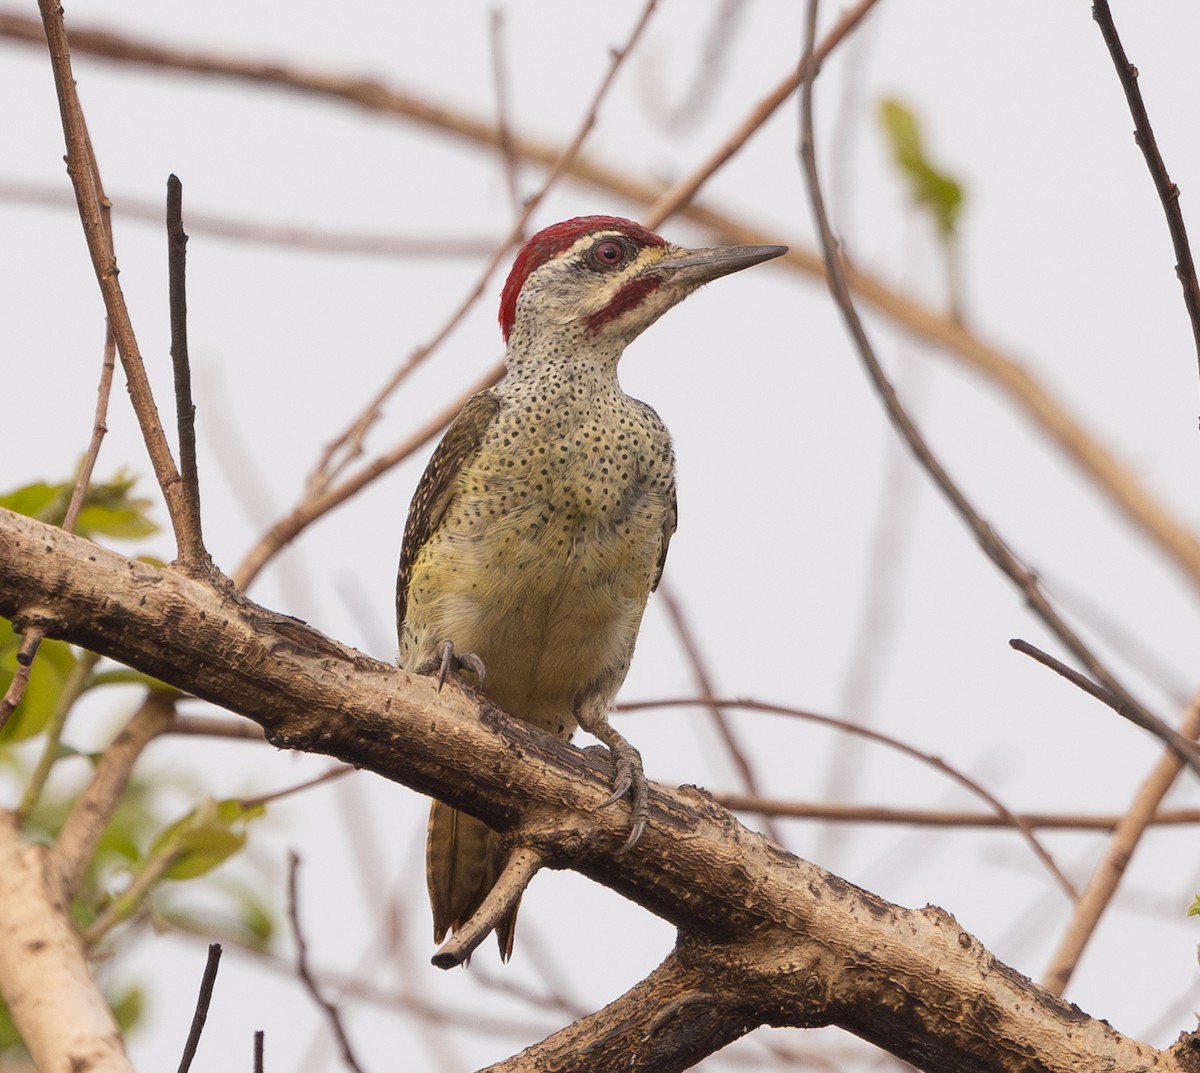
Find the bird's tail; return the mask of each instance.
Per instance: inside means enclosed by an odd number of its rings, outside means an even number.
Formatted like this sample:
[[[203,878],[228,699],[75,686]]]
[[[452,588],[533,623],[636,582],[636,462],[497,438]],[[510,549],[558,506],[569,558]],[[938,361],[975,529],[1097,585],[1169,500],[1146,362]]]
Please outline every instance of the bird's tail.
[[[427,834],[427,882],[434,920],[434,941],[440,943],[449,931],[456,931],[475,913],[501,874],[506,858],[499,835],[482,822],[436,800],[432,802]],[[502,957],[506,962],[512,953],[518,903],[500,922],[495,930]]]

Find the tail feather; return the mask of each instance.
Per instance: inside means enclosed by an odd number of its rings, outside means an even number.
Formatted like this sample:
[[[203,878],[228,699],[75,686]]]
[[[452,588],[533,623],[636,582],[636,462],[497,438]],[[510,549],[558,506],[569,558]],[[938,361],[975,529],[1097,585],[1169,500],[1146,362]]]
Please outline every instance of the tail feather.
[[[506,856],[499,836],[482,822],[435,800],[432,804],[427,834],[427,881],[434,922],[434,941],[440,943],[448,932],[456,931],[474,914],[494,885],[504,867]],[[495,929],[503,961],[507,961],[512,952],[518,903]]]

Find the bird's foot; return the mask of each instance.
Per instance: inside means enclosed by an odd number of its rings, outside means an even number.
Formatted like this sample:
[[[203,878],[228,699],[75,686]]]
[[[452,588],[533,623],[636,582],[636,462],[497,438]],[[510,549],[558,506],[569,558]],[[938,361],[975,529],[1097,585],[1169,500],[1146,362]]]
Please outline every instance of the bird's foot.
[[[607,807],[628,796],[630,800],[631,814],[631,827],[628,837],[616,854],[619,858],[633,848],[641,838],[649,819],[649,806],[648,785],[644,773],[642,760],[639,751],[621,736],[615,734],[608,744],[615,769],[612,794],[601,807]]]
[[[455,653],[453,642],[447,638],[440,646],[439,656],[425,661],[416,668],[416,673],[426,675],[437,673],[439,693],[451,673],[458,674],[464,671],[474,674],[482,689],[486,673],[483,661],[477,654],[470,652],[459,655]]]

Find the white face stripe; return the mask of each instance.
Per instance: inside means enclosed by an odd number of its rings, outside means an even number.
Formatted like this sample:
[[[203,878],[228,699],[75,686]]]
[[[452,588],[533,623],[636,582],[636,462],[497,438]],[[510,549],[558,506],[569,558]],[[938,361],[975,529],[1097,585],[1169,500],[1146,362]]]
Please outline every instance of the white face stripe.
[[[603,274],[604,285],[594,289],[585,308],[577,311],[587,314],[606,308],[621,288],[651,264],[658,261],[671,252],[673,247],[648,245],[640,249],[636,257],[620,271]],[[537,270],[531,276],[549,269],[559,271],[575,260],[586,250],[605,238],[621,239],[627,242],[632,241],[628,235],[617,229],[592,232],[581,237],[567,249],[558,254]]]

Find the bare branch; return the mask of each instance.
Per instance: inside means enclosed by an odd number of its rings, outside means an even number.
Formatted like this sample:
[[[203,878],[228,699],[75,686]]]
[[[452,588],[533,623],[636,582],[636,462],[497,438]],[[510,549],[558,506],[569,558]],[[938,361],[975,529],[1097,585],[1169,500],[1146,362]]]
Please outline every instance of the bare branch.
[[[1036,575],[1016,555],[975,508],[940,463],[898,397],[877,358],[856,309],[838,247],[824,205],[816,162],[812,122],[812,75],[803,80],[800,149],[813,212],[825,257],[827,281],[860,357],[898,433],[976,539],[983,551],[1020,591],[1030,609],[1053,631],[1122,707],[1115,710],[1159,738],[1200,774],[1200,749],[1186,740],[1137,700],[1060,616],[1044,593]],[[808,0],[814,8],[817,0]]]
[[[489,254],[496,246],[496,240],[460,238],[451,235],[425,236],[342,231],[238,219],[221,214],[189,210],[189,227],[192,233],[205,233],[245,243],[309,249],[328,253],[428,259],[475,258]],[[48,185],[16,181],[0,181],[0,200],[55,207],[76,207],[70,193]],[[118,194],[111,210],[121,219],[161,227],[161,205],[132,195]],[[6,18],[0,13],[0,26]]]
[[[147,691],[143,704],[104,752],[86,789],[77,797],[55,843],[53,852],[67,890],[73,892],[94,852],[97,843],[127,785],[134,764],[146,745],[170,726],[176,694],[161,690]]]
[[[45,634],[40,627],[29,625],[22,631],[22,639],[15,656],[17,666],[3,698],[0,698],[0,731],[5,726],[23,699],[32,670],[32,665]]]
[[[1074,900],[1077,896],[1075,889],[1037,838],[1031,827],[982,785],[941,758],[875,729],[847,720],[819,714],[788,706],[742,698],[701,698],[668,698],[650,701],[622,702],[616,706],[619,711],[644,710],[689,705],[738,707],[796,718],[826,726],[882,744],[941,772],[992,807],[1003,822],[1019,830],[1033,851],[1068,897]]]
[[[1200,542],[1190,528],[1150,493],[1132,470],[1120,463],[1104,443],[1087,429],[1022,363],[942,313],[899,291],[867,272],[844,266],[847,281],[856,295],[917,338],[958,358],[998,386],[1088,477],[1126,518],[1146,534],[1188,579],[1194,588],[1200,589]],[[220,77],[233,77],[328,96],[405,118],[481,146],[499,148],[501,135],[495,125],[425,96],[410,95],[369,80],[331,73],[307,72],[287,66],[153,44],[102,30],[75,30],[72,36],[76,49],[105,58]],[[678,184],[670,201],[682,204],[676,213],[710,230],[726,241],[747,244],[773,244],[782,238],[712,208],[685,202],[700,175],[706,175],[771,114],[764,110],[786,85],[796,86],[792,71],[778,89],[758,106],[701,168]],[[661,183],[579,156],[565,170],[572,178],[638,204],[651,206],[665,197]],[[523,159],[550,167],[563,156],[561,148],[529,137],[513,136],[513,151]],[[794,239],[787,241],[791,252],[775,262],[812,276],[824,276],[821,256]],[[38,22],[12,13],[0,13],[0,36],[38,44],[44,37]],[[861,4],[852,11],[865,14],[870,5]]]
[[[637,847],[618,858],[612,852],[627,835],[622,817],[600,807],[610,794],[611,764],[508,717],[467,692],[406,674],[344,647],[304,625],[174,571],[129,559],[30,519],[0,510],[0,613],[11,617],[32,597],[52,604],[47,630],[256,719],[277,745],[326,753],[428,792],[505,833],[543,823],[546,836],[532,847],[630,897],[676,925],[682,933],[674,961],[707,1007],[711,1028],[706,1053],[756,1024],[807,1026],[834,1023],[928,1069],[1005,1073],[1031,1070],[1031,1054],[1042,1073],[1073,1073],[1082,1068],[1154,1068],[1160,1073],[1185,1073],[1183,1051],[1155,1051],[1080,1013],[998,962],[941,910],[912,911],[892,905],[778,849],[742,826],[700,791],[652,787],[650,823]],[[676,1069],[671,1054],[701,1054],[687,1028],[697,1011],[683,994],[680,1007],[649,1003],[656,1016],[639,1022],[654,1034],[622,1054],[623,1070]],[[923,1001],[932,978],[939,994],[956,996],[950,1005]],[[592,1073],[615,1067],[590,1061]]]
[[[574,1073],[614,1073],[627,1070],[672,1073],[688,1069],[705,1056],[735,1040],[754,1027],[740,1008],[730,1006],[727,995],[717,995],[716,981],[697,966],[690,965],[676,952],[631,990],[597,1013],[585,1018],[511,1058],[487,1067],[479,1073],[540,1073],[551,1069]]]
[[[208,956],[197,999],[195,1011],[178,1069],[178,1073],[187,1073],[190,1069],[206,1021],[218,969],[221,953],[221,945],[213,942],[208,949]]]
[[[344,1064],[355,1073],[362,1073],[362,1069],[357,1060],[341,1020],[339,1009],[323,997],[309,966],[307,954],[307,945],[299,918],[298,872],[300,863],[299,857],[293,851],[289,856],[289,904],[288,911],[297,947],[297,973],[315,1002],[325,1013],[339,1046]]]
[[[1183,767],[1178,757],[1170,752],[1163,755],[1139,788],[1129,809],[1114,829],[1112,838],[1092,877],[1076,905],[1044,976],[1043,985],[1056,994],[1063,993],[1086,947],[1111,899],[1146,828],[1153,822],[1158,809]],[[1180,729],[1182,733],[1192,738],[1200,737],[1200,692],[1193,697]]]
[[[690,174],[654,199],[644,216],[644,221],[648,227],[654,228],[689,205],[705,182],[720,169],[796,90],[810,67],[815,71],[824,60],[863,19],[878,0],[861,0],[845,12],[815,50],[813,55],[788,74],[771,92],[756,105],[732,133]]]
[[[928,809],[772,799],[734,793],[713,793],[714,800],[732,811],[769,814],[782,817],[839,823],[904,825],[961,828],[968,827],[1004,828],[1012,826],[1008,818],[1000,814],[942,809]],[[1124,814],[1021,813],[1013,813],[1023,824],[1031,828],[1110,832],[1122,822]],[[1155,811],[1148,821],[1149,825],[1200,825],[1200,807]]]
[[[110,326],[106,325],[105,342],[92,431],[88,447],[82,459],[62,525],[65,531],[73,533],[84,503],[102,441],[107,432],[106,418],[115,364],[115,343]],[[35,625],[25,629],[16,657],[17,668],[4,695],[0,700],[0,731],[4,728],[23,698],[43,634]],[[107,201],[102,199],[102,209],[107,226]]]
[[[25,787],[15,813],[21,821],[25,821],[40,798],[55,762],[58,757],[62,732],[69,712],[87,687],[89,678],[100,658],[96,653],[83,652],[75,661],[59,692],[52,715],[43,733],[42,751]]]
[[[665,580],[659,585],[658,598],[663,604],[688,661],[696,688],[701,695],[714,698],[717,693],[693,632],[669,583]],[[754,797],[760,796],[761,790],[753,768],[722,706],[713,701],[706,706],[718,734],[747,794]],[[782,846],[786,844],[781,832],[769,815],[764,813],[761,818],[762,830],[772,839]]]
[[[1176,258],[1176,274],[1182,286],[1185,304],[1192,328],[1198,363],[1200,363],[1200,288],[1180,203],[1180,189],[1171,181],[1156,141],[1138,85],[1138,70],[1128,59],[1115,27],[1108,0],[1093,0],[1093,18],[1098,24],[1120,80],[1135,125],[1134,140],[1142,151],[1164,210]]]
[[[520,215],[522,206],[519,178],[519,159],[512,146],[512,131],[510,121],[509,85],[505,52],[504,29],[504,14],[500,9],[493,9],[489,24],[492,64],[493,86],[496,102],[496,118],[500,139],[500,149],[504,164],[504,172],[514,218]]]
[[[461,396],[420,426],[406,439],[335,486],[315,497],[306,497],[283,518],[273,524],[250,551],[232,575],[234,584],[244,591],[272,557],[311,524],[412,454],[437,435],[460,410],[466,397],[497,382],[504,370],[499,365],[489,370]]]
[[[241,799],[240,804],[243,809],[252,808],[270,803],[316,787],[346,776],[353,773],[356,769],[349,765],[336,765],[320,775],[291,786],[265,794]]]
[[[188,237],[183,228],[182,215],[182,185],[176,175],[170,175],[167,185],[167,221],[170,325],[181,477],[180,501],[182,512],[175,523],[180,563],[184,569],[203,573],[211,568],[211,560],[203,542],[199,482],[196,457],[195,412],[191,388],[191,375],[187,336],[186,247]]]
[[[125,373],[133,406],[158,482],[162,489],[178,542],[185,512],[179,475],[166,440],[120,286],[115,255],[102,208],[97,179],[98,174],[74,80],[61,7],[55,0],[38,0],[57,91],[67,153],[67,169],[74,187],[83,231]]]

